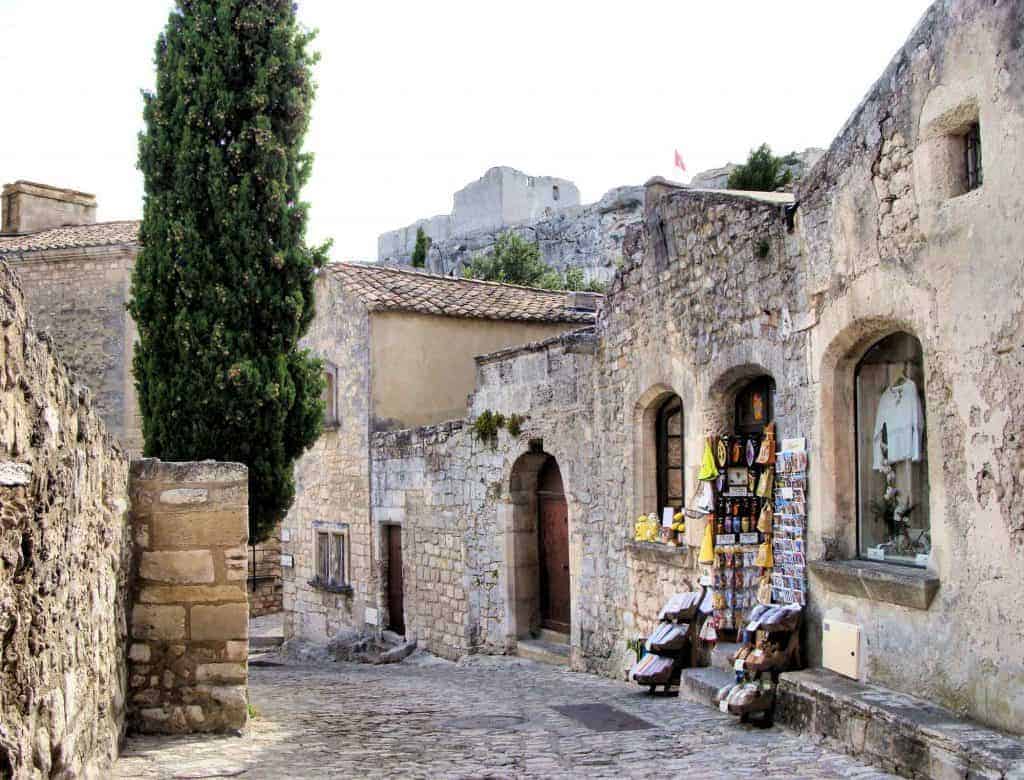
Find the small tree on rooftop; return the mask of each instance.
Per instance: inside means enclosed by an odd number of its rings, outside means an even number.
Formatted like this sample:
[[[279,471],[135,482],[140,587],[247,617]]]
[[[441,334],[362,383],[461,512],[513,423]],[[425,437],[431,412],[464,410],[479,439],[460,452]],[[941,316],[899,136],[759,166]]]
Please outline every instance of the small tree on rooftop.
[[[143,94],[145,128],[139,138],[139,166],[144,176],[145,198],[140,251],[133,274],[130,309],[140,332],[133,366],[142,414],[146,454],[169,460],[215,459],[248,465],[250,541],[264,540],[290,506],[294,497],[293,462],[319,435],[322,419],[322,364],[297,345],[312,321],[314,273],[326,260],[327,246],[309,248],[304,240],[308,209],[299,192],[311,173],[312,157],[301,152],[315,90],[311,69],[317,57],[307,49],[313,35],[300,28],[292,0],[178,0],[156,45],[157,91]]]
[[[425,233],[422,227],[418,227],[414,249],[411,258],[411,263],[413,267],[420,268],[425,267],[427,255],[431,244],[431,240]]]
[[[729,189],[772,192],[789,184],[792,178],[791,171],[784,168],[784,159],[774,156],[767,143],[751,151],[745,164],[739,166],[730,173],[727,185]]]

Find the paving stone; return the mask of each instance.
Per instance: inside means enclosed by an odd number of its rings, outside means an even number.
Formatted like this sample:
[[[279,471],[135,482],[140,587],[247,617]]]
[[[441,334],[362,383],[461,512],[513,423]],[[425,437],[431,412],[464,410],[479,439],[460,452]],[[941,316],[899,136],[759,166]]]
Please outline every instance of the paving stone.
[[[258,712],[242,736],[131,737],[115,769],[115,778],[155,778],[239,775],[245,778],[370,777],[642,777],[658,776],[796,778],[891,777],[850,757],[831,751],[779,727],[767,730],[751,728],[711,708],[672,697],[651,696],[637,686],[516,658],[471,657],[455,665],[418,652],[403,663],[384,667],[353,664],[262,666],[250,669],[250,700]],[[602,704],[655,725],[653,729],[598,733],[552,708],[583,703]]]

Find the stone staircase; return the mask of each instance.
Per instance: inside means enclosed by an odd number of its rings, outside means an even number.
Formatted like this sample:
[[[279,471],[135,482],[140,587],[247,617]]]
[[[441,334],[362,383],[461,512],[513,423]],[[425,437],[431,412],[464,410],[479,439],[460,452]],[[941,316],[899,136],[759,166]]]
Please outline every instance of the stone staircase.
[[[1024,778],[1024,741],[959,718],[953,713],[927,701],[878,686],[858,682],[821,668],[782,674],[779,685],[776,721],[799,733],[804,733],[823,740],[832,747],[893,773],[912,778]],[[740,645],[723,642],[714,648],[710,667],[683,670],[679,697],[710,706],[714,692],[735,679],[729,658]]]
[[[518,640],[516,648],[516,656],[547,664],[568,667],[570,659],[570,651],[569,636],[558,632],[542,629],[537,638],[523,639]]]

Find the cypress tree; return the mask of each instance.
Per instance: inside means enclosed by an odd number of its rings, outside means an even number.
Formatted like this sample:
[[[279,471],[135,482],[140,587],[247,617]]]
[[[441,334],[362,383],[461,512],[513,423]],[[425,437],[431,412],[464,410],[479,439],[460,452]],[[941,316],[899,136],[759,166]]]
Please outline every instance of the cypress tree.
[[[413,252],[411,256],[411,266],[419,268],[425,267],[427,255],[431,242],[430,238],[426,235],[422,227],[417,227],[416,239]]]
[[[314,35],[299,26],[292,0],[178,0],[156,45],[157,90],[143,94],[145,128],[139,138],[139,165],[145,181],[145,204],[129,309],[139,328],[133,369],[142,413],[145,454],[169,460],[213,459],[244,462],[249,468],[250,541],[264,540],[294,499],[293,463],[317,439],[322,421],[323,365],[297,345],[313,319],[313,286],[317,269],[325,262],[328,246],[307,247],[304,240],[308,209],[299,192],[311,173],[312,156],[301,152],[315,90],[311,68],[318,57],[307,49]]]

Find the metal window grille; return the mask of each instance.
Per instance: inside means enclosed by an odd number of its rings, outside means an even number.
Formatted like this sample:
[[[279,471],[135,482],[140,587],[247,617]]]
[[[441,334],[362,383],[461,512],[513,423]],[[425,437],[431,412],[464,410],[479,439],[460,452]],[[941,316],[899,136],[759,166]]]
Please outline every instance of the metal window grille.
[[[979,124],[975,123],[970,128],[965,137],[965,160],[967,187],[968,191],[976,189],[982,185],[983,177],[981,149],[980,128]]]

